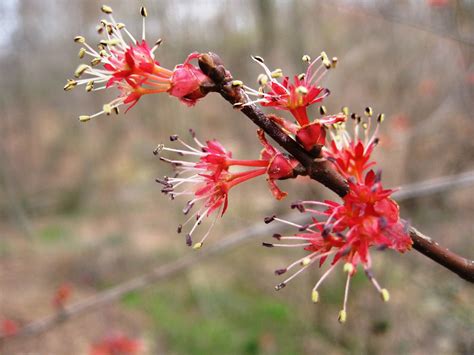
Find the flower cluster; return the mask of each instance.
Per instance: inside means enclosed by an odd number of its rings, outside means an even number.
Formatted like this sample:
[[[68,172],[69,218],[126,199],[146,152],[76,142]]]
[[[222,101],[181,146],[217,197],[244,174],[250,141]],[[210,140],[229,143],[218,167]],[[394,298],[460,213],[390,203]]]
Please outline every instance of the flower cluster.
[[[155,155],[161,152],[176,153],[191,160],[183,160],[169,159],[160,155],[159,159],[172,165],[176,174],[172,177],[165,177],[156,180],[165,187],[161,190],[172,199],[181,196],[188,196],[189,200],[183,210],[184,215],[188,215],[193,209],[195,210],[184,223],[177,226],[179,234],[187,224],[194,220],[194,223],[186,235],[186,243],[196,249],[201,248],[217,220],[221,216],[226,212],[228,204],[228,193],[234,187],[259,176],[266,175],[269,187],[276,199],[283,199],[287,194],[280,190],[274,180],[284,179],[294,177],[294,169],[298,163],[293,159],[289,158],[268,143],[263,132],[259,129],[258,136],[263,147],[259,159],[253,160],[242,160],[234,159],[231,152],[227,150],[216,140],[207,140],[204,145],[197,138],[194,131],[190,130],[195,145],[190,145],[176,135],[171,136],[169,140],[182,144],[182,149],[170,148],[160,144],[155,151]],[[193,234],[204,218],[210,217],[212,214],[214,217],[209,228],[200,241],[193,245],[192,238]],[[240,167],[248,170],[234,172],[230,170],[234,167]]]
[[[382,288],[372,274],[369,248],[374,247],[381,249],[389,248],[403,253],[410,249],[412,242],[408,234],[407,223],[400,219],[398,205],[390,197],[394,190],[382,188],[381,174],[370,169],[375,163],[371,158],[371,154],[378,141],[376,137],[379,125],[383,119],[383,115],[379,115],[374,133],[369,136],[372,113],[372,108],[366,108],[367,123],[358,115],[352,115],[355,127],[354,137],[350,136],[345,128],[345,123],[334,124],[331,132],[332,140],[330,146],[324,149],[324,156],[333,163],[338,171],[348,180],[349,192],[343,199],[342,203],[327,200],[323,202],[313,201],[298,201],[291,206],[308,215],[312,221],[304,226],[273,217],[267,218],[266,222],[277,220],[298,228],[299,232],[291,236],[273,235],[276,239],[289,242],[280,244],[264,243],[265,246],[273,247],[278,246],[304,248],[309,254],[291,264],[285,268],[276,270],[276,274],[280,275],[299,265],[300,269],[275,288],[280,289],[309,266],[317,262],[320,267],[328,258],[332,257],[331,265],[312,289],[312,300],[317,303],[319,297],[318,288],[326,277],[332,272],[337,264],[343,263],[347,275],[344,304],[339,316],[341,322],[346,321],[346,308],[350,281],[360,263],[363,267],[367,276],[385,301],[389,299],[388,291]],[[364,131],[364,137],[358,138],[361,125]]]
[[[343,113],[327,116],[325,106],[320,106],[319,110],[322,117],[311,120],[308,114],[308,107],[321,102],[330,94],[329,90],[318,85],[329,69],[334,68],[337,62],[337,58],[329,59],[326,53],[322,52],[320,56],[313,60],[307,55],[303,56],[303,61],[308,63],[307,72],[294,76],[292,83],[288,76],[284,76],[281,68],[271,71],[264,63],[263,59],[257,56],[252,58],[265,70],[258,78],[259,86],[258,90],[243,86],[248,96],[256,96],[255,100],[246,102],[243,106],[257,104],[273,107],[276,109],[290,112],[296,123],[288,121],[281,117],[274,115],[269,115],[270,119],[280,126],[286,133],[294,135],[306,150],[310,152],[314,149],[320,149],[325,143],[327,126],[342,122],[345,117]]]
[[[266,224],[276,220],[299,229],[294,235],[273,235],[280,243],[263,243],[269,247],[302,247],[307,254],[284,268],[276,270],[276,274],[281,275],[296,267],[302,267],[277,286],[277,291],[315,262],[321,267],[330,258],[330,266],[313,288],[312,299],[316,303],[319,298],[318,288],[340,263],[347,275],[343,307],[339,314],[339,321],[345,322],[350,281],[360,264],[368,278],[386,302],[389,298],[389,292],[378,284],[371,270],[370,248],[389,249],[404,252],[410,249],[412,242],[408,234],[408,225],[400,218],[398,205],[390,197],[394,190],[384,188],[381,182],[381,173],[372,169],[376,164],[371,157],[378,140],[379,126],[384,117],[380,115],[375,119],[371,108],[365,109],[365,118],[352,113],[354,131],[352,135],[347,132],[346,125],[350,111],[344,107],[339,114],[329,115],[321,103],[331,93],[320,84],[327,71],[336,67],[337,57],[330,59],[324,51],[313,61],[307,54],[301,59],[308,64],[306,71],[291,78],[283,75],[282,69],[270,70],[261,57],[252,57],[265,71],[258,77],[259,89],[250,88],[238,80],[233,80],[230,87],[234,88],[243,102],[237,102],[233,106],[241,108],[258,104],[288,112],[292,117],[292,121],[270,113],[264,118],[272,121],[286,134],[293,137],[312,158],[331,162],[333,166],[348,182],[348,192],[340,202],[307,200],[294,203],[292,207],[305,214],[310,221],[303,225],[284,220],[274,216],[266,218]],[[263,131],[258,129],[257,136],[263,148],[257,160],[241,160],[233,158],[232,153],[215,139],[201,143],[191,129],[193,143],[189,144],[174,134],[169,140],[181,146],[173,148],[159,145],[155,151],[162,161],[170,164],[176,174],[155,180],[163,186],[161,191],[173,199],[183,195],[189,199],[182,212],[187,216],[186,221],[178,226],[178,234],[186,229],[186,244],[196,249],[201,248],[216,222],[227,211],[230,189],[259,176],[265,176],[273,196],[279,200],[287,195],[276,185],[276,180],[295,178],[301,171],[298,161],[282,153],[268,142]],[[101,20],[98,30],[104,37],[96,48],[88,44],[83,36],[77,36],[74,40],[82,45],[78,57],[92,56],[90,64],[81,64],[74,74],[76,78],[68,80],[64,89],[68,91],[79,85],[85,85],[87,92],[115,88],[119,90],[119,96],[103,106],[97,114],[80,116],[82,122],[103,114],[118,113],[119,106],[128,105],[127,111],[146,94],[167,93],[192,106],[210,90],[213,81],[191,62],[201,57],[198,53],[191,53],[183,63],[175,66],[172,70],[162,67],[155,57],[155,52],[161,43],[161,38],[151,47],[145,39],[145,20],[148,11],[142,6],[143,27],[141,40],[136,40],[123,24],[115,21],[110,6],[102,6],[102,12],[108,15],[108,20]],[[192,242],[196,229],[205,219],[211,219],[210,226],[197,243]],[[69,297],[70,289],[59,289],[54,302],[60,309]],[[308,109],[315,104],[319,105],[319,117],[312,117]],[[162,153],[178,154],[179,158],[162,157]],[[230,73],[226,73],[224,84],[229,84]]]
[[[88,44],[83,36],[77,36],[74,40],[82,46],[78,53],[80,58],[91,56],[90,64],[80,64],[74,73],[75,79],[69,79],[64,88],[67,92],[79,85],[84,85],[87,92],[102,90],[114,87],[119,90],[119,96],[104,105],[102,110],[92,115],[83,115],[79,117],[81,121],[87,121],[102,114],[118,113],[118,108],[122,105],[128,105],[127,111],[136,104],[143,95],[161,93],[167,93],[174,96],[187,105],[193,105],[206,94],[201,91],[201,86],[209,80],[203,72],[190,62],[200,57],[198,53],[191,53],[183,63],[178,65],[172,70],[162,67],[155,57],[155,52],[162,42],[160,38],[150,47],[145,38],[145,19],[147,15],[147,11],[143,6],[140,11],[143,18],[143,28],[141,40],[137,40],[127,29],[123,23],[116,22],[112,14],[112,8],[104,5],[100,9],[108,16],[108,20],[102,19],[98,27],[98,32],[104,36],[96,48]]]

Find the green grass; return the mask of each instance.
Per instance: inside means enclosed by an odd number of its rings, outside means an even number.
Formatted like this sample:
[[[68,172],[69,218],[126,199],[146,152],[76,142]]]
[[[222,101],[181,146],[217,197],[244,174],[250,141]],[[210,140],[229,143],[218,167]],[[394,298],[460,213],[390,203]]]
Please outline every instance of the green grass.
[[[38,236],[41,241],[45,243],[52,244],[64,241],[71,237],[70,231],[64,227],[58,224],[51,224],[46,226],[39,231]]]
[[[143,311],[151,317],[160,335],[164,334],[166,345],[170,351],[176,354],[280,354],[301,353],[301,337],[305,332],[296,314],[288,305],[262,294],[239,290],[229,290],[206,287],[183,287],[182,283],[155,289],[151,292],[139,293],[132,293],[123,298],[123,302],[126,306]]]

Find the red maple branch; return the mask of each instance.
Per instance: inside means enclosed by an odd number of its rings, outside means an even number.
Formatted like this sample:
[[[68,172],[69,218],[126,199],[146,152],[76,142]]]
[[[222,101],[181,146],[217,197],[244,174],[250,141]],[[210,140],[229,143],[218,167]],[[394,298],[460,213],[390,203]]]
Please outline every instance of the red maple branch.
[[[272,121],[268,117],[256,104],[243,105],[249,101],[242,88],[234,82],[230,72],[226,70],[221,59],[215,53],[202,53],[199,59],[200,69],[214,82],[201,89],[208,92],[217,92],[230,103],[248,117],[254,123],[262,129],[290,154],[300,162],[302,173],[319,182],[343,198],[348,192],[348,185],[344,178],[336,172],[331,163],[322,157],[321,151],[311,154],[307,151]],[[413,248],[424,255],[458,275],[466,281],[474,282],[474,262],[458,255],[441,246],[412,227],[410,227],[410,236],[413,241]]]

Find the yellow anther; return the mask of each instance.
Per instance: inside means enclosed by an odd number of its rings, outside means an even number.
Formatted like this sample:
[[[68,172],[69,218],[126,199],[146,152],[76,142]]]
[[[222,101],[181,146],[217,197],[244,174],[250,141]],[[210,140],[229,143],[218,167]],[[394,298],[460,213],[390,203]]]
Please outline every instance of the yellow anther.
[[[80,117],[79,115],[79,119],[81,122],[85,122],[90,120],[91,118],[90,116],[86,115],[81,115]]]
[[[108,25],[108,21],[104,19],[102,19],[101,18],[100,23],[103,27],[106,27]]]
[[[102,40],[100,41],[100,45],[105,46],[114,46],[119,44],[120,42],[121,41],[117,38],[113,38],[109,40]],[[104,47],[100,48],[103,49],[103,48]]]
[[[373,111],[371,107],[366,107],[364,112],[367,117],[371,117],[373,115]]]
[[[337,62],[338,62],[338,58],[337,57],[333,57],[331,60],[331,64],[332,68],[336,68]]]
[[[368,125],[365,121],[362,125],[363,129],[366,129],[364,130],[368,129]]]
[[[111,7],[106,5],[102,5],[101,7],[101,11],[107,14],[111,14],[113,11]]]
[[[69,79],[68,78],[66,85],[65,84],[64,89],[65,91],[69,91],[71,90],[75,87],[77,86],[77,82],[75,80]]]
[[[271,74],[272,78],[279,78],[283,76],[283,72],[282,69],[278,68],[279,69],[275,69]]]
[[[195,243],[192,248],[195,250],[196,250],[200,249],[203,245],[203,243],[201,242],[197,242],[199,243]]]
[[[143,6],[140,8],[140,13],[143,17],[147,17],[148,15],[146,8]]]
[[[326,107],[322,105],[322,106],[319,107],[319,111],[321,115],[325,115],[327,112],[327,111]]]
[[[344,272],[351,273],[354,271],[354,267],[352,263],[345,263],[343,269]]]
[[[305,76],[305,73],[302,73],[298,75],[298,79],[300,80],[304,80]]]
[[[82,47],[82,49],[81,47],[78,53],[78,57],[82,59],[86,53],[86,49]]]
[[[385,117],[386,116],[382,113],[378,115],[377,120],[380,124],[381,123],[384,121]]]
[[[117,29],[120,30],[124,28],[125,28],[125,24],[121,23],[117,23],[116,26]]]
[[[106,26],[107,32],[109,35],[112,35],[114,29],[112,25],[110,24],[109,24]]]
[[[233,80],[231,84],[233,88],[234,87],[241,87],[243,86],[243,82],[240,80]]]
[[[99,35],[102,34],[102,33],[104,29],[102,26],[98,25],[96,26],[96,30]]]
[[[92,59],[91,62],[91,66],[96,66],[101,63],[102,59],[103,58],[97,57],[96,57]]]
[[[300,86],[296,88],[296,92],[302,95],[306,95],[308,93],[308,89],[304,86]]]
[[[104,104],[103,107],[103,111],[108,115],[110,115],[112,111],[112,108],[110,104]]]
[[[388,290],[384,288],[384,289],[381,290],[381,295],[382,299],[384,302],[388,302],[390,298],[390,295]]]
[[[339,313],[338,317],[338,321],[342,324],[346,322],[347,316],[347,314],[345,310],[341,310]]]
[[[74,38],[74,42],[79,43],[85,43],[85,37],[81,36],[77,36],[75,37]]]
[[[88,65],[84,64],[80,64],[77,68],[75,72],[74,71],[74,76],[77,78],[79,78],[86,70],[90,68]]]
[[[257,80],[259,84],[259,85],[264,86],[268,83],[268,79],[267,75],[264,74],[260,74],[257,79]]]
[[[107,55],[107,51],[106,51],[102,49],[102,50],[99,51],[99,55],[102,57],[106,57]]]
[[[155,42],[155,46],[160,46],[162,44],[163,40],[164,39],[160,38]]]
[[[311,298],[313,303],[317,303],[319,300],[319,292],[317,290],[313,290],[311,294]]]
[[[311,62],[311,57],[308,55],[306,54],[302,56],[302,60],[303,62],[307,62],[307,63]]]
[[[330,69],[331,67],[331,62],[328,57],[326,53],[324,51],[322,52],[321,53],[321,57],[323,64],[326,68],[326,69]]]
[[[94,83],[93,81],[89,81],[86,85],[85,90],[88,92],[92,91],[94,87]]]
[[[303,259],[302,258],[301,265],[304,266],[308,266],[311,262],[311,258],[307,257]]]

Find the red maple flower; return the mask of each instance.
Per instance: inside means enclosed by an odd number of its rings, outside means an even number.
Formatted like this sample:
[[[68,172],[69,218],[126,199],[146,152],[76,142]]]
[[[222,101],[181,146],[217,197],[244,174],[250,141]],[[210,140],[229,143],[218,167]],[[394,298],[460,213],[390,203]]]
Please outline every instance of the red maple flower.
[[[56,289],[52,302],[54,307],[58,309],[62,309],[66,303],[70,298],[72,293],[72,286],[68,283],[63,283]]]
[[[227,209],[229,191],[235,186],[259,176],[266,175],[271,191],[278,200],[287,195],[276,186],[275,180],[293,177],[293,169],[298,165],[296,161],[285,156],[267,142],[262,131],[257,132],[264,147],[259,160],[240,160],[232,158],[232,153],[228,151],[216,140],[208,140],[204,146],[196,137],[193,131],[191,131],[196,146],[191,146],[175,135],[170,137],[171,141],[176,141],[185,147],[182,149],[175,149],[160,145],[155,151],[155,155],[162,151],[175,153],[188,157],[195,157],[197,161],[177,160],[170,159],[160,156],[160,160],[170,163],[174,168],[177,174],[173,177],[166,177],[156,180],[164,186],[162,191],[173,199],[179,196],[187,196],[191,197],[182,212],[187,216],[194,207],[195,212],[182,224],[178,228],[179,233],[190,221],[195,220],[194,224],[186,235],[186,242],[189,246],[193,245],[192,238],[193,233],[205,218],[214,214],[214,218],[208,230],[200,241],[194,244],[193,249],[199,249],[209,235],[219,216],[223,216]],[[249,170],[234,172],[230,171],[231,167],[243,167]]]
[[[308,152],[316,148],[320,148],[326,144],[327,127],[345,121],[346,117],[344,113],[338,113],[340,114],[326,116],[316,119],[309,123],[302,126],[290,122],[276,115],[268,115],[269,119],[270,119],[281,127],[286,133],[294,135],[296,139]]]
[[[140,352],[141,348],[141,344],[138,340],[134,339],[122,334],[113,334],[105,337],[100,341],[92,345],[89,352],[90,355],[136,355]]]
[[[80,121],[87,121],[94,117],[104,114],[118,113],[118,108],[122,105],[128,105],[127,111],[133,107],[143,95],[161,93],[167,93],[174,96],[187,105],[193,105],[201,98],[206,95],[200,91],[201,85],[210,79],[198,68],[191,63],[192,59],[198,59],[199,53],[191,53],[183,63],[178,65],[172,70],[162,67],[155,57],[155,52],[161,43],[161,38],[151,48],[145,39],[145,24],[146,10],[142,7],[141,12],[143,19],[143,32],[141,42],[135,39],[122,23],[117,23],[112,15],[111,7],[103,6],[102,11],[109,15],[109,21],[101,20],[98,31],[105,34],[105,38],[100,42],[98,51],[89,45],[83,36],[76,36],[75,41],[83,45],[78,55],[82,58],[86,55],[93,57],[89,66],[81,63],[74,74],[77,80],[68,79],[64,89],[68,91],[79,85],[86,85],[86,91],[95,91],[116,87],[120,92],[119,96],[103,106],[103,110],[93,115],[86,115],[80,116]],[[81,78],[84,74],[88,77]]]
[[[292,113],[299,125],[303,126],[310,123],[307,113],[307,107],[313,104],[321,102],[325,97],[329,95],[329,90],[320,86],[319,83],[329,69],[335,64],[336,57],[332,63],[328,58],[326,54],[322,51],[321,55],[312,61],[307,55],[303,56],[303,60],[309,64],[305,73],[294,76],[293,82],[290,81],[288,76],[284,76],[280,68],[272,71],[265,65],[261,57],[252,57],[257,63],[261,65],[265,73],[259,76],[259,81],[260,87],[258,91],[248,87],[245,87],[247,94],[258,97],[256,100],[245,104],[246,105],[258,103],[264,106],[270,106],[280,110],[286,110]],[[314,70],[315,64],[319,62],[322,63]],[[277,79],[283,78],[281,82]]]
[[[351,116],[354,122],[354,132],[352,138],[345,128],[345,124],[336,124],[331,127],[335,130],[331,133],[333,139],[329,146],[324,149],[324,156],[333,162],[338,172],[346,178],[355,178],[357,182],[361,182],[364,177],[364,172],[375,165],[375,162],[370,161],[371,155],[375,147],[379,141],[378,134],[380,125],[384,119],[384,115],[380,114],[377,118],[376,126],[373,133],[370,134],[372,118],[372,109],[368,106],[366,109],[367,122],[362,122],[362,118],[354,114]],[[364,132],[362,137],[360,137],[360,130],[361,126]]]
[[[10,319],[6,318],[5,318],[0,321],[0,336],[3,336],[7,337],[9,336],[13,336],[18,332],[19,328],[18,324],[14,321]]]
[[[310,254],[294,262],[285,268],[276,270],[276,274],[282,274],[299,264],[303,267],[275,288],[280,289],[310,265],[318,261],[320,267],[330,257],[332,257],[331,265],[312,290],[312,301],[317,302],[319,297],[318,289],[322,282],[332,271],[337,264],[344,262],[344,270],[348,273],[343,307],[339,315],[339,321],[344,322],[346,318],[346,309],[350,280],[361,263],[367,276],[385,301],[389,298],[388,290],[382,289],[372,274],[369,248],[392,249],[403,253],[411,248],[412,241],[408,233],[408,225],[400,218],[398,205],[390,197],[394,190],[382,188],[381,175],[368,169],[376,163],[369,160],[378,138],[368,136],[369,125],[363,125],[366,132],[364,140],[352,139],[340,123],[331,145],[324,154],[332,160],[339,171],[348,179],[349,191],[341,203],[327,200],[323,202],[313,201],[300,201],[291,206],[311,215],[311,222],[305,225],[301,225],[273,217],[266,222],[276,220],[299,228],[299,232],[292,236],[274,235],[279,240],[290,241],[290,244],[282,244],[264,243],[265,246],[303,247]],[[368,107],[368,120],[371,120],[371,109]],[[377,120],[382,122],[383,116]],[[323,207],[322,211],[316,207]]]
[[[309,106],[320,102],[329,94],[329,90],[321,87],[319,83],[327,71],[336,65],[337,57],[330,61],[324,52],[312,62],[306,54],[302,59],[309,64],[305,73],[295,76],[292,83],[287,76],[283,77],[281,69],[271,71],[264,63],[261,57],[253,57],[262,67],[266,73],[260,75],[258,80],[260,85],[258,91],[244,85],[245,92],[251,96],[257,96],[255,100],[246,102],[242,106],[252,105],[258,103],[264,106],[274,107],[279,110],[289,111],[293,116],[296,123],[289,122],[283,118],[275,115],[269,115],[269,118],[279,125],[286,133],[294,135],[307,151],[311,151],[316,148],[321,148],[326,142],[326,127],[343,121],[346,116],[342,113],[335,115],[326,116],[324,106],[319,107],[323,117],[310,120],[307,110]],[[319,61],[321,65],[314,69]]]

